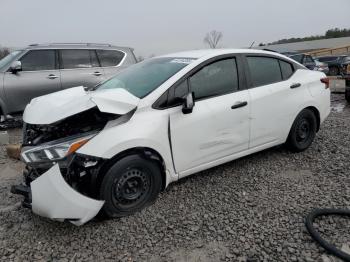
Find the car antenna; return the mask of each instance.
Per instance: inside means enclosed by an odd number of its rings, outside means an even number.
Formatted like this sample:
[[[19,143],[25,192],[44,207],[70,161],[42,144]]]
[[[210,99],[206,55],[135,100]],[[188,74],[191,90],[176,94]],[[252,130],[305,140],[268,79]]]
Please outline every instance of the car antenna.
[[[250,49],[251,49],[255,42],[256,41],[253,41],[249,48]]]

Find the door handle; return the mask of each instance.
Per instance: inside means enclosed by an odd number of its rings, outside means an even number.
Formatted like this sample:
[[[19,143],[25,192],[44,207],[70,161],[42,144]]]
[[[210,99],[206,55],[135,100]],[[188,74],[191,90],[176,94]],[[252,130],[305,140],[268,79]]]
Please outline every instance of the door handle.
[[[103,73],[97,71],[93,73],[90,74],[97,76],[101,76],[102,74]]]
[[[238,102],[231,106],[231,109],[235,109],[246,106],[248,104],[247,101],[243,101],[245,102]]]
[[[292,89],[300,87],[302,85],[299,83],[295,83],[291,85],[290,88]]]
[[[52,79],[60,78],[59,77],[59,76],[52,74],[50,74],[50,76],[49,74],[47,78]]]

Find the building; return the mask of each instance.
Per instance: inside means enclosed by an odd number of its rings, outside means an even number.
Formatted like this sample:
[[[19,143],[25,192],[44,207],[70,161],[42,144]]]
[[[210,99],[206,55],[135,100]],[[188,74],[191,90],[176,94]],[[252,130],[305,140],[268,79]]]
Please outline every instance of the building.
[[[309,53],[313,55],[319,55],[342,54],[350,54],[350,37],[343,37],[339,38],[335,38],[307,41],[292,43],[280,44],[261,46],[253,47],[259,49],[267,49],[272,50],[278,52],[296,52]]]

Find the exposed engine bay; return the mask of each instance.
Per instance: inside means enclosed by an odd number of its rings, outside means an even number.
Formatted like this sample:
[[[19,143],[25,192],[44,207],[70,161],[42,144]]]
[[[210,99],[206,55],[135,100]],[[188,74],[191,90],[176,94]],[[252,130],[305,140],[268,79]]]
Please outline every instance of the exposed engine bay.
[[[117,119],[120,115],[102,112],[96,107],[51,124],[43,125],[38,125],[25,123],[23,129],[23,143],[22,148],[36,148],[42,146],[50,145],[50,143],[56,144],[61,141],[90,134],[96,134],[104,128],[108,122]],[[94,186],[97,176],[104,161],[90,156],[79,155],[74,152],[61,159],[54,161],[44,161],[29,163],[28,161],[25,170],[23,174],[25,183],[28,187],[32,181],[33,181],[52,167],[53,164],[58,163],[63,177],[70,186],[79,192],[90,197],[95,196]]]
[[[80,113],[76,115],[71,116],[65,119],[52,124],[44,125],[26,124],[25,122],[23,129],[23,146],[36,146],[51,141],[76,135],[93,131],[99,131],[103,129],[107,122],[115,119],[119,117],[119,115],[108,113],[101,112],[97,107],[95,107]]]

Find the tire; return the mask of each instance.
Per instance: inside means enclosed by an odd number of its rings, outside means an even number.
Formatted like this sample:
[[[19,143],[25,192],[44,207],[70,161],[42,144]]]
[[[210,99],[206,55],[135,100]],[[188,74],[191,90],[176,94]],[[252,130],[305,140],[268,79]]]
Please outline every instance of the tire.
[[[345,90],[345,98],[349,104],[350,102],[350,87],[347,87]]]
[[[339,69],[336,67],[330,67],[329,70],[329,75],[331,76],[335,76],[339,75]]]
[[[287,141],[287,146],[291,151],[296,152],[301,152],[307,149],[312,143],[316,135],[317,127],[317,120],[314,112],[309,109],[305,109],[299,113],[294,122],[291,128]]]
[[[129,155],[119,160],[113,165],[109,169],[103,179],[100,188],[100,199],[106,201],[101,211],[103,216],[111,218],[127,216],[141,210],[155,201],[161,189],[162,184],[161,173],[159,166],[157,163],[151,160],[147,160],[138,155]]]

